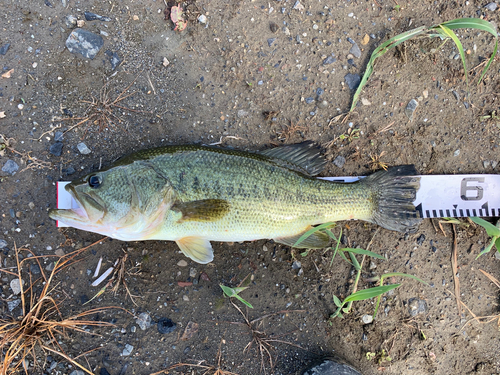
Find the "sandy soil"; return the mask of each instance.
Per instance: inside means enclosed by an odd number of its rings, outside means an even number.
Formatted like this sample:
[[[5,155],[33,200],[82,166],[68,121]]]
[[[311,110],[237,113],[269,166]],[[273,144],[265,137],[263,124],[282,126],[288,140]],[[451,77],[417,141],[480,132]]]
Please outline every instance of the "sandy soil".
[[[486,2],[442,1],[399,2],[391,1],[302,1],[303,9],[294,9],[294,1],[251,1],[193,0],[182,3],[188,14],[187,28],[179,33],[164,17],[165,3],[151,0],[109,1],[1,1],[0,46],[11,43],[5,55],[0,55],[1,74],[14,70],[8,78],[0,78],[0,131],[11,145],[0,158],[1,168],[10,159],[20,167],[14,175],[2,171],[0,186],[0,238],[7,243],[0,254],[2,268],[16,267],[14,245],[27,247],[42,258],[42,271],[58,256],[97,242],[101,236],[72,229],[57,229],[46,210],[56,205],[55,181],[79,178],[135,150],[162,145],[190,143],[217,144],[244,150],[257,150],[274,145],[312,140],[321,144],[330,162],[344,156],[345,163],[329,163],[323,175],[363,175],[380,166],[374,159],[388,165],[415,164],[421,174],[496,173],[500,160],[498,123],[478,118],[498,109],[499,65],[495,62],[481,85],[471,84],[469,98],[460,59],[451,40],[440,48],[440,41],[423,39],[406,44],[382,58],[362,95],[363,101],[346,123],[332,120],[349,109],[353,93],[345,82],[346,73],[362,75],[371,51],[388,38],[409,29],[462,17],[481,17],[498,22],[499,12],[485,9]],[[480,270],[499,278],[500,262],[492,254],[474,259],[489,239],[484,231],[467,223],[452,228],[425,220],[416,234],[406,236],[359,222],[339,223],[333,233],[343,230],[343,244],[365,248],[386,256],[386,261],[366,259],[359,288],[369,287],[369,277],[389,272],[407,272],[429,282],[428,286],[406,278],[400,288],[384,296],[376,321],[364,325],[362,315],[373,314],[374,301],[358,302],[344,318],[328,318],[335,310],[333,294],[342,299],[353,291],[354,269],[339,257],[330,265],[332,251],[311,251],[307,256],[271,241],[235,244],[214,243],[215,262],[202,266],[182,256],[174,243],[157,241],[129,243],[106,239],[90,248],[76,264],[58,274],[56,296],[64,300],[60,309],[64,317],[95,307],[120,306],[136,314],[147,313],[154,323],[168,317],[178,326],[173,333],[160,334],[155,324],[142,331],[134,317],[119,310],[106,310],[94,318],[117,324],[114,328],[88,328],[102,336],[73,333],[57,339],[72,358],[97,347],[79,360],[95,373],[150,374],[178,363],[206,363],[240,374],[298,374],[317,358],[336,353],[367,374],[500,374],[498,320],[479,323],[473,317],[498,315],[498,288]],[[93,61],[69,52],[64,43],[72,31],[64,22],[69,14],[84,21],[84,10],[112,18],[108,21],[86,21],[82,28],[102,36],[105,44]],[[242,315],[223,297],[219,284],[236,286],[248,276],[252,283],[241,295],[255,307],[244,312],[251,320],[271,314],[253,323],[268,342],[273,365],[264,355],[264,368],[256,345]],[[101,288],[89,286],[100,256],[105,270],[124,254],[128,255],[126,281],[134,302],[122,286],[116,294],[108,290],[84,306]],[[469,69],[477,66],[494,50],[490,35],[463,29],[458,33],[466,50]],[[31,361],[30,373],[70,374],[74,369],[64,359],[38,352],[38,367]],[[9,287],[13,276],[2,272],[1,315],[21,315],[20,306],[9,312],[7,303],[19,299]],[[456,304],[451,258],[454,237],[457,242],[459,295],[465,306]],[[79,122],[97,113],[95,103],[107,100],[113,123],[100,122],[97,115],[76,127]],[[412,98],[420,102],[411,122],[403,110]],[[426,310],[411,316],[412,297],[426,302]],[[198,330],[187,340],[180,339],[190,321],[198,324]],[[118,53],[121,64],[113,71],[107,51]],[[56,132],[63,132],[61,156],[54,156],[56,148]],[[183,367],[169,373],[204,373],[203,369]],[[360,47],[361,57],[348,56],[353,45],[348,38]],[[76,146],[82,142],[92,151],[83,155]],[[477,81],[480,68],[471,71],[471,80]],[[205,25],[196,20],[201,14],[207,18]],[[129,355],[123,355],[129,345],[134,347]],[[366,353],[376,353],[369,361]]]

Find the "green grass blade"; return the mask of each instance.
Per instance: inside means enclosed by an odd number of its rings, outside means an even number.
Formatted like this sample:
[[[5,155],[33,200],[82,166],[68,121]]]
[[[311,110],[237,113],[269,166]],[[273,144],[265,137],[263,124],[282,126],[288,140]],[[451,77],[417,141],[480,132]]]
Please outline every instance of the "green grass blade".
[[[440,27],[444,37],[448,37],[452,39],[458,48],[464,69],[464,71],[466,82],[467,88],[468,86],[468,75],[465,57],[465,53],[462,44],[456,35],[451,29],[446,26],[440,23],[439,27]]]
[[[424,284],[428,286],[429,286],[429,284],[421,279],[413,275],[402,273],[396,272],[392,272],[394,273],[387,273],[382,275],[380,279],[381,284],[382,284],[384,279],[388,277],[406,277],[411,278]]]
[[[341,238],[342,238],[342,227],[340,230],[340,233],[337,241],[336,244],[335,250],[333,254],[332,258],[330,262],[330,267],[332,266],[334,259],[338,251]]]
[[[475,259],[477,259],[481,256],[489,252],[492,248],[495,243],[495,240],[492,240],[490,244],[481,251]]]
[[[496,227],[496,226],[481,218],[477,217],[471,217],[470,219],[475,223],[481,226],[486,230],[487,234],[491,237],[499,237],[500,235],[500,229]]]
[[[363,249],[359,248],[344,248],[340,250],[342,251],[351,252],[357,254],[366,255],[379,259],[385,260],[385,257],[381,255],[375,253],[368,250]]]
[[[374,50],[368,63],[365,72],[359,85],[355,92],[353,97],[353,101],[351,105],[350,112],[354,110],[359,100],[360,95],[369,78],[373,72],[374,68],[374,64],[376,59],[382,56],[390,50],[398,45],[423,33],[429,29],[425,26],[421,26],[421,27],[399,34],[383,43],[378,47]]]
[[[383,285],[376,287],[371,288],[358,291],[348,296],[343,302],[345,304],[346,302],[366,300],[379,296],[383,294],[400,286],[402,284],[393,284],[389,285]]]
[[[320,230],[327,229],[331,227],[336,225],[336,224],[332,222],[328,222],[323,224],[322,224],[312,228],[301,236],[294,244],[292,247],[296,247],[306,239],[316,232]]]
[[[241,302],[250,308],[254,309],[253,308],[253,307],[249,302],[245,300],[241,297],[238,295],[233,296],[236,298]]]
[[[357,272],[361,270],[361,267],[358,261],[355,256],[352,252],[349,252],[349,255],[351,259],[352,263],[354,266]]]
[[[338,307],[342,307],[342,304],[339,298],[335,295],[333,295],[333,299],[336,306]]]

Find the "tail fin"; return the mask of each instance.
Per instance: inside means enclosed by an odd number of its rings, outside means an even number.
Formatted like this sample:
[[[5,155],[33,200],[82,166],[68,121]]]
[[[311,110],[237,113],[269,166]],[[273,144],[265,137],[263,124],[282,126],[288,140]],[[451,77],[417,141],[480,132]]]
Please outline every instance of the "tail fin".
[[[407,233],[411,233],[416,232],[421,219],[412,202],[415,200],[417,192],[420,186],[420,178],[416,176],[417,172],[413,165],[403,165],[405,166],[392,167],[385,171],[377,172],[363,179],[362,182],[368,184],[374,193],[374,211],[370,221],[379,225],[387,229]]]

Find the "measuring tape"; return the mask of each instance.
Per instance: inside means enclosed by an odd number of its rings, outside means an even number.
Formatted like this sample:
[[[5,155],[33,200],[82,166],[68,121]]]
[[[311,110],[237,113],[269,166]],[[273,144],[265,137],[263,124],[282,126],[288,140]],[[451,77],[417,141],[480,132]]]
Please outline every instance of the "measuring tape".
[[[487,175],[426,175],[420,176],[420,185],[414,204],[421,218],[466,217],[500,217],[500,175],[485,174]],[[64,188],[69,182],[60,180],[57,184],[57,209],[79,208],[78,204]],[[356,181],[364,177],[320,177],[325,180],[348,183]],[[62,223],[58,222],[57,227],[67,227]]]
[[[484,174],[486,175],[429,175],[415,176],[420,178],[420,187],[417,193],[414,205],[422,218],[463,217],[496,217],[500,216],[500,175]],[[325,180],[344,182],[353,182],[358,180],[358,177],[326,177]]]

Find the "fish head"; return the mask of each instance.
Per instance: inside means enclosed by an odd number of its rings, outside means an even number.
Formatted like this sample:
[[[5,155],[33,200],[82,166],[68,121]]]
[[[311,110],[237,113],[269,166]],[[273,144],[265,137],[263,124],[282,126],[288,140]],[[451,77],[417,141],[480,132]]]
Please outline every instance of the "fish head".
[[[102,234],[110,237],[127,241],[142,240],[154,237],[161,226],[165,216],[172,205],[173,199],[173,189],[166,179],[160,175],[149,165],[139,162],[133,162],[126,165],[121,165],[87,175],[82,179],[73,181],[64,187],[78,203],[79,208],[69,209],[54,209],[49,211],[49,216],[53,219],[75,228]]]
[[[72,209],[54,209],[49,212],[50,217],[72,227],[84,230],[105,234],[127,226],[137,215],[135,188],[129,181],[126,169],[122,168],[113,168],[106,171],[101,171],[89,174],[82,179],[76,180],[66,185],[65,188],[78,203],[79,207]]]

